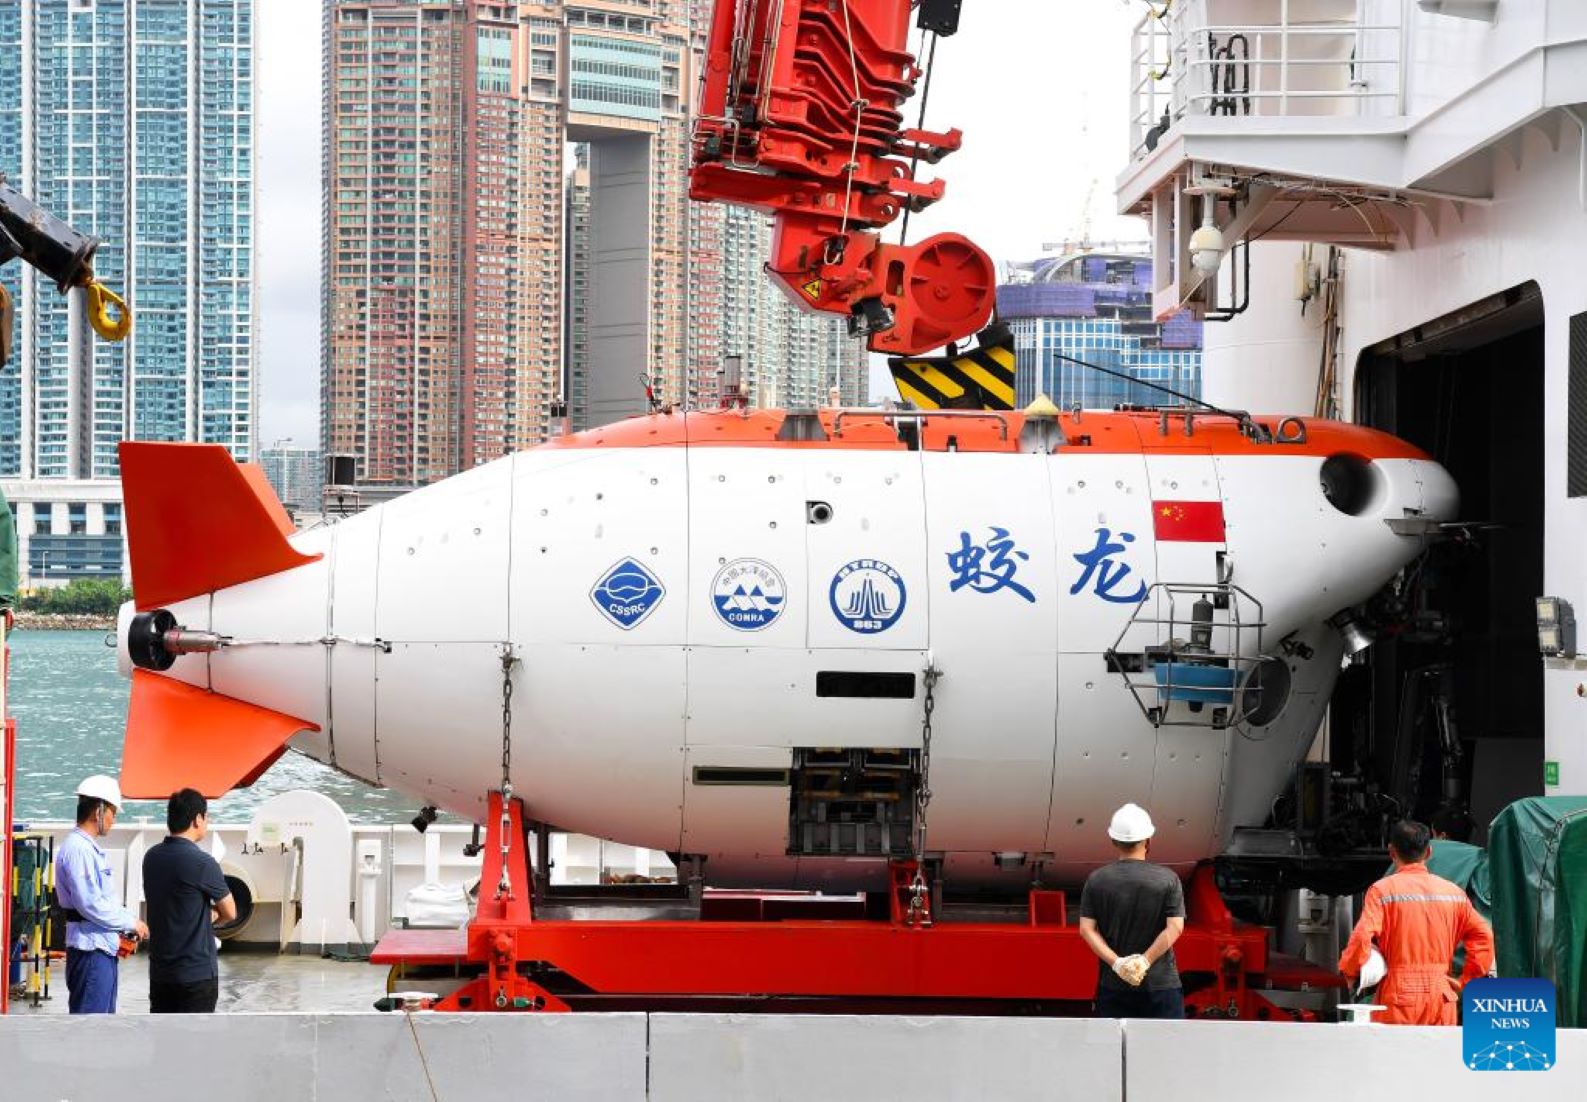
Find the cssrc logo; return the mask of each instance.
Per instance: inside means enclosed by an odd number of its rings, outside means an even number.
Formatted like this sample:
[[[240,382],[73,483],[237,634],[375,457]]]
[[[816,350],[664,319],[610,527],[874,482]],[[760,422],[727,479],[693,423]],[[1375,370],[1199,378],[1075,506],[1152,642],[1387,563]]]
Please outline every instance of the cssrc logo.
[[[1545,979],[1482,979],[1471,980],[1463,989],[1463,1053],[1467,1068],[1476,1071],[1547,1071],[1554,1065],[1556,1052],[1555,987]]]

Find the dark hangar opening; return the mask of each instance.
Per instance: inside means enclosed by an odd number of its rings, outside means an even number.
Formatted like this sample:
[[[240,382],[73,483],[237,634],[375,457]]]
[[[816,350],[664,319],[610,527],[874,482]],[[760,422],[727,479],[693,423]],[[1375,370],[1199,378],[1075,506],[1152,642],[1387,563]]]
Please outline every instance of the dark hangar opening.
[[[1442,541],[1411,569],[1398,633],[1385,635],[1340,677],[1332,712],[1330,754],[1335,771],[1363,773],[1409,813],[1425,821],[1449,801],[1468,804],[1479,844],[1493,815],[1509,801],[1542,792],[1543,701],[1533,599],[1543,594],[1544,466],[1544,305],[1536,283],[1527,283],[1393,337],[1363,352],[1356,375],[1357,420],[1417,444],[1450,470],[1461,491],[1460,519],[1473,525],[1459,538]],[[1460,751],[1458,762],[1449,764],[1446,748],[1453,743]]]

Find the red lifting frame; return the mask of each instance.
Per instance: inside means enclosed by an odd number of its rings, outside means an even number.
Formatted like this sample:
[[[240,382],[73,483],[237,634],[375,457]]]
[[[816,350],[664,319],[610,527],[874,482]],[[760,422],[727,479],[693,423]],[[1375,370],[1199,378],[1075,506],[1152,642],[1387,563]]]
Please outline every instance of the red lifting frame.
[[[942,197],[944,184],[915,180],[913,166],[918,159],[933,163],[959,148],[962,135],[904,128],[901,108],[921,74],[907,46],[911,0],[717,0],[713,15],[694,142],[691,196],[701,201],[726,200],[774,215],[773,255],[768,270],[794,300],[809,309],[859,317],[873,351],[914,355],[969,336],[985,326],[995,301],[995,266],[982,250],[959,234],[941,234],[912,245],[883,245],[877,233],[908,208],[918,210]]]
[[[894,864],[891,915],[888,920],[788,919],[779,921],[547,920],[533,917],[520,801],[510,804],[509,891],[500,892],[500,793],[492,792],[478,914],[466,931],[390,931],[382,938],[370,960],[387,965],[478,967],[482,974],[434,1005],[437,1010],[569,1010],[568,1004],[525,977],[521,965],[547,963],[599,995],[635,998],[685,996],[813,997],[831,999],[995,1000],[1088,1003],[1094,995],[1098,963],[1067,920],[1062,892],[1032,891],[1027,923],[908,923],[912,862]],[[1178,968],[1188,982],[1187,1011],[1193,1015],[1288,1019],[1294,1016],[1258,993],[1270,963],[1263,929],[1235,923],[1215,887],[1210,867],[1201,867],[1187,886],[1188,928],[1175,946]],[[1326,987],[1331,976],[1320,969],[1306,969],[1301,981]]]

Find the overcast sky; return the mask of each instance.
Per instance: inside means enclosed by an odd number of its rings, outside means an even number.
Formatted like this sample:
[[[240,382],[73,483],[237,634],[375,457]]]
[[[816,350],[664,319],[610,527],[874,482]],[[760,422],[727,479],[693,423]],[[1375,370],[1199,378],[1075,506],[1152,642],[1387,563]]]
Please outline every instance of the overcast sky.
[[[965,132],[964,150],[920,174],[948,180],[946,199],[911,221],[910,239],[950,230],[967,234],[999,261],[1037,257],[1042,244],[1080,235],[1088,209],[1093,240],[1136,239],[1145,235],[1141,221],[1113,216],[1112,182],[1126,158],[1129,31],[1143,9],[1138,0],[968,0],[958,36],[940,42],[926,123],[931,130],[957,126]],[[258,46],[261,444],[292,436],[300,445],[318,441],[321,59],[320,0],[260,0]],[[906,105],[906,117],[914,121],[918,100]]]

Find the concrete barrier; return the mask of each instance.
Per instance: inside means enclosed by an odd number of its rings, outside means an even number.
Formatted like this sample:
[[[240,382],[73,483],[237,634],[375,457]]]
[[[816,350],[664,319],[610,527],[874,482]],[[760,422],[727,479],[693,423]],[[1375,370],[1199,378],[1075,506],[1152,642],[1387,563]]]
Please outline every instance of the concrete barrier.
[[[1402,1102],[1493,1102],[1497,1099],[1531,1102],[1583,1102],[1587,1097],[1587,1031],[1559,1030],[1556,1067],[1546,1072],[1481,1072],[1468,1070],[1463,1062],[1461,1031],[1455,1028],[1405,1027],[1298,1026],[1284,1023],[1127,1021],[1124,1025],[1124,1095],[1133,1102],[1145,1099],[1215,1098],[1220,1102],[1338,1102],[1342,1099],[1396,1100]]]
[[[957,1102],[1049,1100],[1056,1102],[1116,1102],[1122,1098],[1120,1023],[1071,1019],[865,1016],[697,1015],[651,1014],[650,1043],[650,1099],[654,1102],[696,1102],[703,1099],[807,1100],[811,1099],[938,1100]]]
[[[502,1015],[252,1014],[72,1018],[21,1013],[0,1019],[0,1102],[159,1102],[190,1094],[236,1102],[422,1102],[506,1098],[625,1102],[719,1099],[948,1102],[975,1099],[1165,1102],[1208,1097],[1224,1102],[1335,1102],[1351,1098],[1559,1102],[1587,1100],[1587,1031],[1559,1031],[1557,1065],[1549,1072],[1477,1073],[1462,1066],[1459,1030],[1224,1022],[1128,1022],[1025,1018],[654,1014]]]
[[[643,1013],[583,1015],[414,1015],[388,1014],[237,1014],[209,1016],[0,1017],[0,1098],[7,1102],[145,1102],[192,1097],[241,1102],[421,1102],[508,1098],[640,1102],[646,1098],[646,1017]]]

